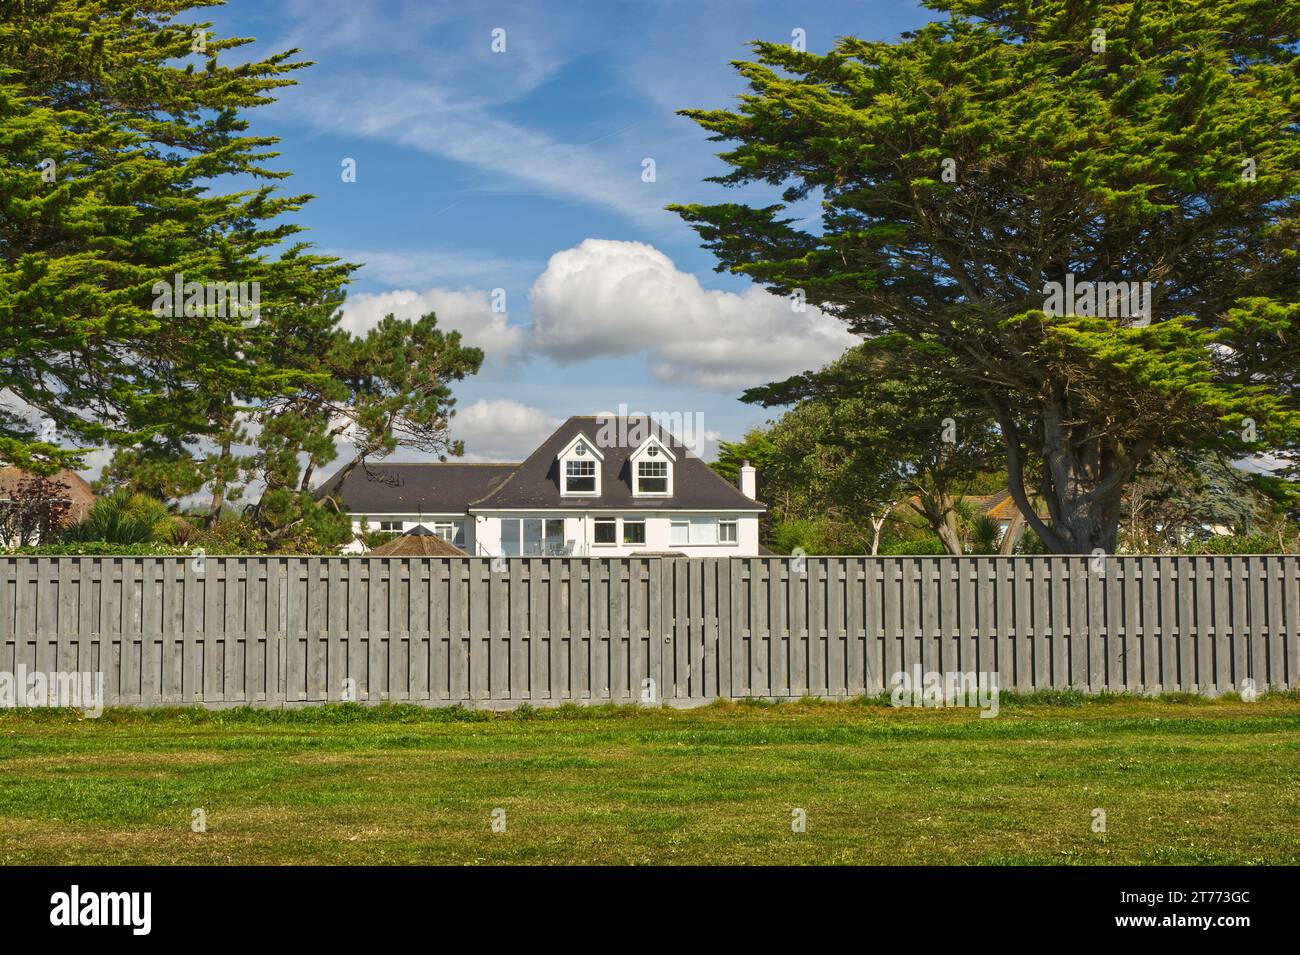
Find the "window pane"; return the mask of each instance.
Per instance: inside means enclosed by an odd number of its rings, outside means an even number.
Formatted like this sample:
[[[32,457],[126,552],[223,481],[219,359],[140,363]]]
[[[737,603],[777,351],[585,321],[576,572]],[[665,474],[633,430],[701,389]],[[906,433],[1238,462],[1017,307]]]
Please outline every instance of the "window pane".
[[[571,493],[595,493],[595,462],[588,460],[566,462],[565,481],[565,491]]]
[[[542,552],[542,518],[524,518],[522,522],[522,556],[540,556]]]
[[[690,544],[716,544],[718,537],[718,523],[716,518],[692,518],[690,524]]]
[[[684,545],[690,543],[690,523],[685,520],[674,520],[671,522],[670,535],[670,543],[674,545]]]
[[[616,541],[616,526],[614,520],[598,520],[594,521],[594,542],[598,544],[614,544]]]
[[[638,491],[642,493],[666,493],[668,489],[668,466],[666,461],[640,461],[638,465]]]
[[[549,556],[558,556],[564,553],[564,519],[546,519],[545,524],[544,552]]]
[[[520,543],[520,521],[516,519],[503,519],[501,523],[502,529],[502,555],[507,556],[519,556],[521,552]]]
[[[631,520],[625,519],[623,523],[623,542],[626,544],[645,544],[645,522],[642,520]]]

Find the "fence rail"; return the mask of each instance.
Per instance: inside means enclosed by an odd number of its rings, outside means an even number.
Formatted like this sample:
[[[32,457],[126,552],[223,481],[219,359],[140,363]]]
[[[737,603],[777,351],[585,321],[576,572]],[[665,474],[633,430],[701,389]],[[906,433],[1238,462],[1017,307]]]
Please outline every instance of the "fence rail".
[[[645,699],[688,705],[722,697],[849,697],[882,692],[897,671],[996,672],[1000,688],[1224,692],[1252,679],[1259,690],[1300,686],[1300,557],[1217,557],[1079,557],[808,557],[801,563],[788,558],[518,558],[495,564],[487,558],[145,557],[0,557],[0,672],[104,672],[107,705],[291,706],[348,699],[488,707]]]

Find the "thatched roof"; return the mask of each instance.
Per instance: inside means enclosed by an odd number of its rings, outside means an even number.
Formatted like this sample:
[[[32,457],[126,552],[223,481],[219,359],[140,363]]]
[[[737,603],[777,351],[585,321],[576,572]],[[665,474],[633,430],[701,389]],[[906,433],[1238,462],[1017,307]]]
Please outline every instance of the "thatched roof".
[[[420,557],[466,556],[464,551],[423,527],[419,527],[403,534],[370,551],[369,556]]]

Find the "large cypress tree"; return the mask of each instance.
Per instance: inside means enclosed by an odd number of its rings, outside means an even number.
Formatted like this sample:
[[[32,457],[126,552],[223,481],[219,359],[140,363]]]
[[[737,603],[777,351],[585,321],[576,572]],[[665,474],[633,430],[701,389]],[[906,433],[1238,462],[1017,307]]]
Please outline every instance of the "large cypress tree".
[[[751,87],[736,109],[684,111],[732,147],[721,156],[733,168],[716,182],[785,186],[781,203],[675,206],[727,268],[785,294],[802,293],[864,334],[916,353],[924,368],[952,385],[954,419],[966,408],[985,414],[1001,432],[1013,495],[1038,534],[1056,553],[1114,549],[1124,486],[1152,452],[1189,450],[1225,456],[1295,449],[1300,351],[1300,215],[1300,6],[1267,0],[1146,0],[1138,2],[931,0],[948,17],[890,43],[844,38],[824,57],[773,43],[755,43],[756,61],[735,64]],[[1150,283],[1150,308],[1122,312],[1128,298],[1095,297],[1102,283]],[[1069,281],[1092,292],[1055,309],[1049,283]],[[805,228],[791,204],[820,199],[820,222]],[[1050,506],[1050,526],[1034,517],[1027,498],[1035,489]]]
[[[269,168],[275,138],[249,135],[245,112],[267,102],[304,65],[291,51],[253,62],[226,64],[248,38],[216,38],[210,24],[189,15],[219,0],[0,0],[0,386],[17,410],[0,413],[0,460],[44,470],[78,462],[80,456],[60,448],[53,432],[84,444],[135,444],[161,487],[208,479],[223,485],[223,461],[181,476],[157,450],[205,435],[221,446],[237,435],[239,410],[293,386],[296,372],[263,360],[274,348],[275,314],[321,302],[345,282],[351,268],[290,243],[299,227],[284,219],[310,197],[278,194],[273,183],[289,174]],[[157,314],[155,284],[179,275],[188,283],[259,283],[261,322],[204,308]],[[195,462],[179,453],[175,460],[192,470]],[[45,432],[31,425],[34,416],[47,420]]]

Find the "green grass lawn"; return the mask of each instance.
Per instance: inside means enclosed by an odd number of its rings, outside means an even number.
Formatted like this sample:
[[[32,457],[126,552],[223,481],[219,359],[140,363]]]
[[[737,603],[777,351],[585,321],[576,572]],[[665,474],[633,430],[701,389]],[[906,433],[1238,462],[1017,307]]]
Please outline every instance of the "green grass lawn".
[[[720,704],[697,710],[574,708],[512,715],[347,706],[299,712],[110,712],[95,721],[60,712],[0,712],[0,864],[809,863],[823,864],[1300,863],[1300,698],[1290,695],[1253,702],[1114,698],[1047,704],[1004,700],[1001,716],[981,720],[975,710],[898,710],[867,703]],[[207,833],[191,832],[191,810],[206,810]],[[793,808],[807,811],[807,832],[791,832]],[[1093,809],[1105,809],[1106,833],[1093,832]],[[492,832],[492,812],[505,809],[506,832]]]

